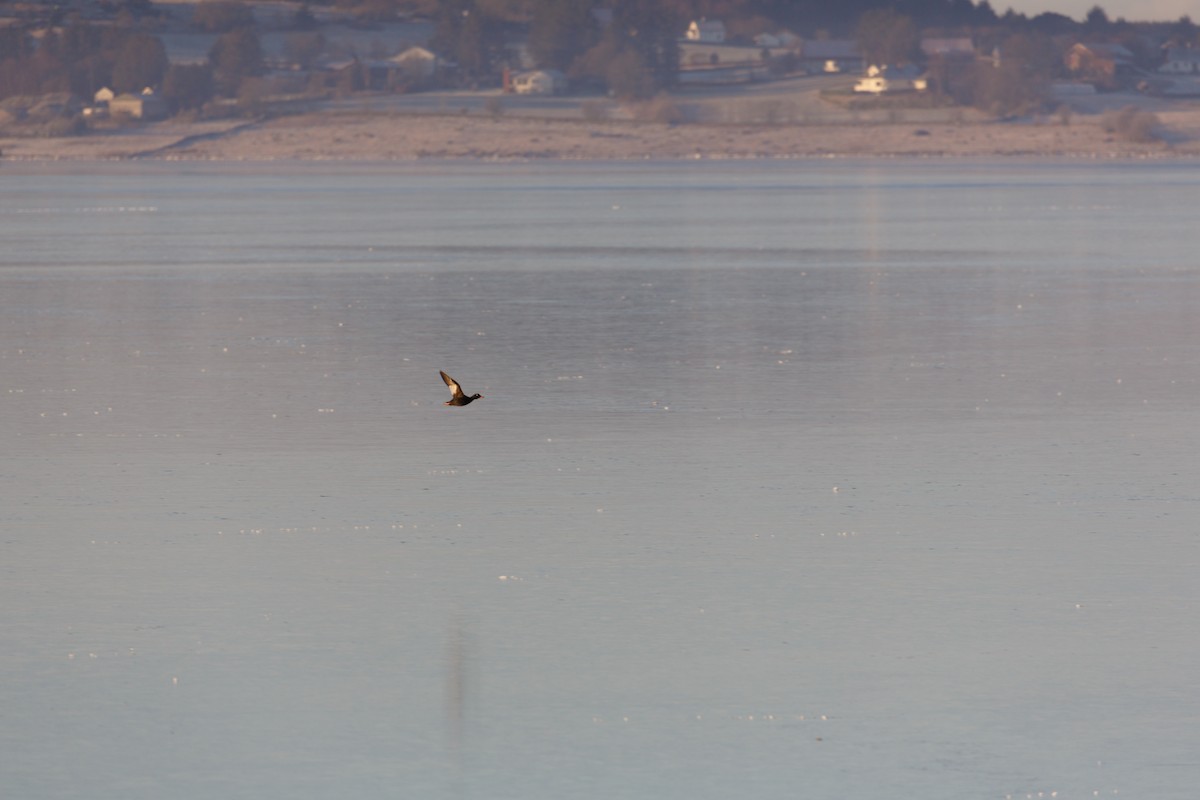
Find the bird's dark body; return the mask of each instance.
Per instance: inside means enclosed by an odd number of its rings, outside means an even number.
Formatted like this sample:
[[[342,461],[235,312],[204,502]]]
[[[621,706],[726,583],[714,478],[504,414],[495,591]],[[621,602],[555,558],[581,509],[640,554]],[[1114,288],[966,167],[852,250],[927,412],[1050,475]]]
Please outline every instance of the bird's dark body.
[[[469,404],[478,399],[483,399],[482,395],[477,393],[473,395],[469,396],[464,393],[458,383],[442,370],[440,374],[445,383],[450,389],[452,396],[450,400],[445,401],[444,405],[453,406],[464,406]]]

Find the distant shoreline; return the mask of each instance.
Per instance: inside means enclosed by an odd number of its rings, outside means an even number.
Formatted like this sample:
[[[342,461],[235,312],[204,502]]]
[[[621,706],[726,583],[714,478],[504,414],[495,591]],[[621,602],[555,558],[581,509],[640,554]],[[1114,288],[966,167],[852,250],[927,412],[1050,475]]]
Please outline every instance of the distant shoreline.
[[[162,122],[63,138],[0,138],[0,162],[123,161],[385,161],[486,160],[492,161],[707,160],[850,158],[1049,158],[1088,160],[1192,159],[1200,157],[1200,106],[1191,104],[1159,114],[1164,130],[1163,138],[1144,142],[1128,141],[1106,130],[1099,114],[1075,114],[1068,119],[1012,122],[974,121],[932,124],[913,122],[755,125],[602,121],[509,115],[396,113],[361,110],[310,112],[259,121]]]

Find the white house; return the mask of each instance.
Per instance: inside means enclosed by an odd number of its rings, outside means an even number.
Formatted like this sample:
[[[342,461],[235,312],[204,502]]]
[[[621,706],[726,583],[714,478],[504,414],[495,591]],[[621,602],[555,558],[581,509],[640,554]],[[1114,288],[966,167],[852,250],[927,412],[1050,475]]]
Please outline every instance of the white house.
[[[412,46],[387,60],[408,77],[420,79],[427,79],[431,77],[437,72],[438,64],[438,58],[431,50],[418,46]]]
[[[109,87],[103,87],[94,93],[93,102],[90,106],[84,107],[82,111],[83,116],[94,119],[107,118],[109,115],[109,106],[111,101],[116,97],[116,93]]]
[[[515,94],[536,95],[554,95],[566,91],[567,81],[566,75],[557,70],[549,69],[544,69],[519,73],[512,78],[512,89]]]
[[[772,49],[785,48],[797,48],[801,43],[801,38],[787,30],[782,30],[775,33],[761,33],[755,36],[753,40],[756,46],[760,48]]]
[[[696,21],[692,21],[686,32],[685,38],[690,41],[709,43],[721,43],[725,41],[726,31],[724,24],[720,21],[711,21],[703,19]]]
[[[112,115],[125,115],[134,119],[153,120],[164,119],[167,115],[166,103],[149,88],[145,88],[140,94],[120,94],[109,100],[109,110]]]
[[[1158,72],[1167,74],[1186,75],[1200,74],[1200,49],[1182,48],[1170,48],[1167,53],[1167,57],[1165,63],[1159,67]]]
[[[859,80],[854,87],[854,92],[878,94],[891,93],[903,91],[924,91],[927,87],[927,81],[914,70],[893,67],[885,65],[881,67],[874,65],[868,68],[867,75]]]

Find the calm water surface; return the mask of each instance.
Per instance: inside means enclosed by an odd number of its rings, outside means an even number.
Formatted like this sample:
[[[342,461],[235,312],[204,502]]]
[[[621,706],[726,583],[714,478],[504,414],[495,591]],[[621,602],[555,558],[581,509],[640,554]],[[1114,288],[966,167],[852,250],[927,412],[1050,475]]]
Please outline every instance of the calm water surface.
[[[1192,797],[1200,782],[1199,491],[1197,484],[1200,283],[1199,166],[827,163],[347,167],[112,166],[92,171],[4,167],[0,195],[0,791],[15,797],[818,798]],[[468,408],[444,408],[440,368],[486,398]]]

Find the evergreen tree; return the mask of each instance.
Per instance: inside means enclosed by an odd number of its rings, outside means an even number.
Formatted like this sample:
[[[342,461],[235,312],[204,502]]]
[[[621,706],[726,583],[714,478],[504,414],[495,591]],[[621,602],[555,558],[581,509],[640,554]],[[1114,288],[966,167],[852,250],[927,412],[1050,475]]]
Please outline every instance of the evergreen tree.
[[[1183,15],[1171,27],[1168,42],[1175,46],[1190,47],[1200,41],[1200,30],[1188,15]]]
[[[452,58],[457,48],[464,17],[472,4],[469,0],[441,0],[439,4],[435,27],[430,43],[433,49],[447,58]]]
[[[1094,33],[1102,33],[1110,27],[1110,21],[1107,14],[1101,6],[1095,4],[1087,13],[1085,19],[1085,25],[1089,32]]]
[[[198,109],[212,98],[214,86],[212,68],[207,64],[174,64],[169,68],[164,79],[162,94],[170,106],[176,111]]]
[[[675,13],[655,0],[614,0],[612,27],[620,49],[634,52],[657,88],[671,87],[676,83],[679,61],[678,36],[683,24]]]
[[[987,26],[996,24],[998,18],[993,8],[988,0],[979,0],[976,6],[976,11],[975,24]]]
[[[503,39],[499,24],[476,0],[442,0],[432,42],[434,49],[457,63],[461,74],[473,83],[492,75],[503,51]]]
[[[566,70],[572,62],[595,43],[598,37],[595,22],[592,16],[593,0],[536,0],[533,8],[528,47],[535,60],[540,66]]]
[[[1030,27],[1040,33],[1051,36],[1075,33],[1077,25],[1070,17],[1054,12],[1044,12],[1030,19]]]
[[[898,13],[890,9],[877,9],[866,13],[861,17],[856,28],[856,38],[868,64],[875,65],[895,65],[911,61],[916,54],[919,42],[919,34],[912,18]]]
[[[146,33],[136,32],[127,37],[113,65],[112,72],[113,89],[119,92],[138,92],[147,87],[155,87],[160,84],[167,70],[168,60],[165,48],[158,38]]]
[[[244,78],[259,75],[263,70],[262,49],[257,35],[252,28],[240,28],[218,36],[210,51],[209,58],[218,90],[229,97],[235,95],[238,87]]]

